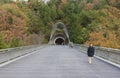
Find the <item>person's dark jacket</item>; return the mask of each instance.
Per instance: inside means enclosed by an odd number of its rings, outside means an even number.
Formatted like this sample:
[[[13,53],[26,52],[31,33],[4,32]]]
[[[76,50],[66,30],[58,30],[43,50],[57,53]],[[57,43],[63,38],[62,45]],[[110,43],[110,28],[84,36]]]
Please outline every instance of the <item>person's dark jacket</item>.
[[[87,51],[87,55],[90,57],[93,57],[94,55],[94,47],[89,46]]]

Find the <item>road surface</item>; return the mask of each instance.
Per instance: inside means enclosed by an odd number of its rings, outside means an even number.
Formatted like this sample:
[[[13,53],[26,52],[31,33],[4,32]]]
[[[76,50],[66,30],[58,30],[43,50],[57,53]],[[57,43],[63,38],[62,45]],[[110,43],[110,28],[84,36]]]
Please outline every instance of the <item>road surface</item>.
[[[120,68],[118,68],[114,66],[104,62],[95,58],[94,59],[92,64],[90,64],[88,63],[88,59],[87,55],[81,52],[80,52],[73,48],[71,48],[67,46],[51,46],[35,51],[34,53],[30,55],[16,61],[2,67],[0,67],[0,78],[120,78]]]

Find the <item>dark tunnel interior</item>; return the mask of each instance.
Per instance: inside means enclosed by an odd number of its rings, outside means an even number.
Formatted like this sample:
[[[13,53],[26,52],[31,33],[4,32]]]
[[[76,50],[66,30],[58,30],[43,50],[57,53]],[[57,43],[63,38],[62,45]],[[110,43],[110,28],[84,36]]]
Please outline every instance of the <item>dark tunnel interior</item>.
[[[63,45],[65,43],[64,39],[60,38],[58,38],[55,40],[55,44],[58,45]]]

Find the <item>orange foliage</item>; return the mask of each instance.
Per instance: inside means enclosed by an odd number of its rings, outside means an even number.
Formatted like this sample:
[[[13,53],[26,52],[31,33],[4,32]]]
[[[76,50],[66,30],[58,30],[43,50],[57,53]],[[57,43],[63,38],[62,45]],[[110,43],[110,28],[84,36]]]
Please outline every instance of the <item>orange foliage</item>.
[[[118,17],[120,18],[120,10],[115,7],[110,7],[108,11],[113,15],[113,16]]]
[[[100,0],[93,0],[94,5],[98,5],[99,1]]]
[[[120,48],[120,47],[117,43],[117,41],[115,33],[106,33],[106,37],[104,37],[104,33],[100,32],[92,32],[90,35],[89,41],[86,42],[86,44],[92,43],[96,46],[100,46],[107,47],[116,48],[116,47]]]
[[[21,38],[25,33],[27,29],[26,24],[25,18],[24,20],[23,17],[25,16],[21,17],[19,17],[4,9],[0,9],[0,32],[5,40],[7,42],[8,42],[14,37]],[[19,8],[13,4],[12,5],[11,3],[11,7],[10,4],[6,6],[10,6],[12,9],[19,11]],[[5,7],[4,5],[3,7]],[[22,14],[20,15],[22,16]]]
[[[86,44],[93,43],[94,45],[107,47],[114,48],[120,48],[120,18],[119,14],[120,12],[117,8],[113,7],[108,8],[110,9],[104,9],[101,11],[107,14],[107,15],[106,17],[100,16],[99,16],[98,20],[99,18],[99,24],[97,24],[98,26],[93,30],[95,31],[91,32],[89,36],[90,36],[88,42],[87,40]]]
[[[86,9],[89,10],[93,9],[93,4],[92,3],[88,3],[87,5],[86,3]]]
[[[110,0],[111,5],[112,4],[116,2],[116,0]]]

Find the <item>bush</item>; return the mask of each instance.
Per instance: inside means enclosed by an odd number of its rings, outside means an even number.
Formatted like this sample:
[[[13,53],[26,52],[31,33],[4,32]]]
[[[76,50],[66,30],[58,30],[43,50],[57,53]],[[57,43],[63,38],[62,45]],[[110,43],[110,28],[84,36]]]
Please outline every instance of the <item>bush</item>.
[[[18,38],[15,37],[11,39],[9,43],[9,46],[12,47],[18,47],[23,45],[21,40]]]
[[[3,38],[1,34],[0,36],[0,49],[3,49],[8,47]]]

